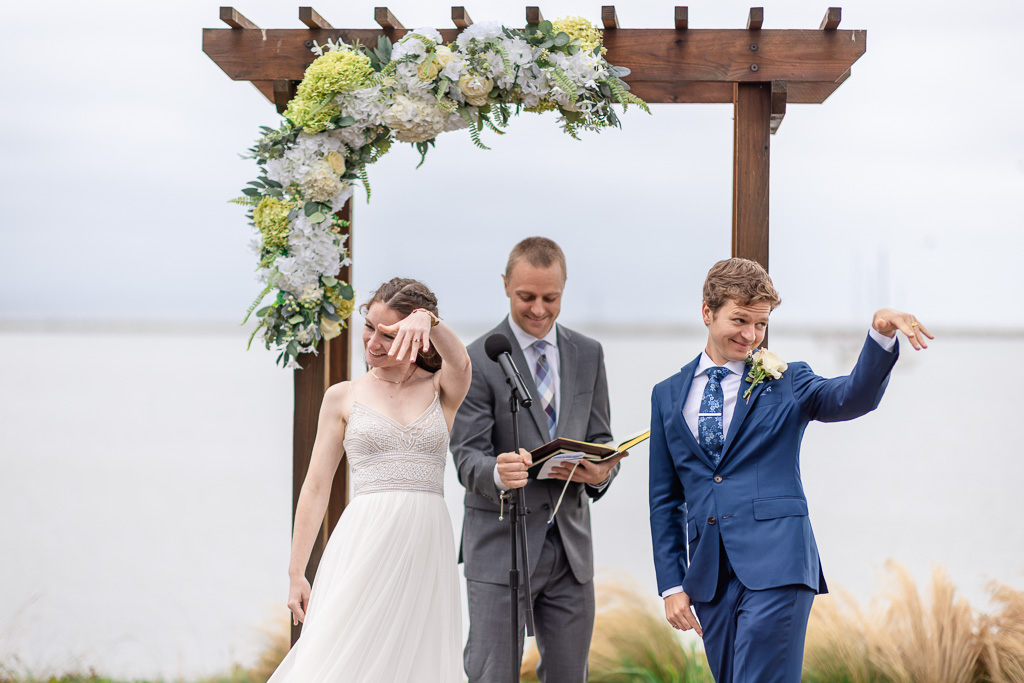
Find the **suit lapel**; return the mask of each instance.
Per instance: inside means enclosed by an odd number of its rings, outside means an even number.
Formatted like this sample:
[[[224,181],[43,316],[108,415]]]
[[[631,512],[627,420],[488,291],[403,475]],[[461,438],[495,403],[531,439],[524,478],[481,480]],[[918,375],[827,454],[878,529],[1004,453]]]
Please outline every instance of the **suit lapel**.
[[[512,350],[511,355],[516,366],[519,370],[524,383],[531,394],[533,401],[529,411],[542,438],[542,443],[547,443],[550,439],[546,415],[541,407],[538,393],[531,366],[519,344],[511,328],[511,324],[506,316],[503,326],[502,332],[511,342]]]
[[[745,380],[745,373],[741,378],[737,401],[732,418],[729,430],[723,446],[722,456],[723,460],[736,436],[741,428],[744,421],[754,403],[761,392],[766,386],[767,382],[763,381],[753,388],[748,400],[742,397],[744,393],[750,385]]]
[[[681,378],[681,385],[678,390],[673,408],[674,421],[678,426],[681,437],[689,449],[700,459],[710,467],[714,467],[712,461],[694,437],[690,426],[686,422],[683,416],[682,410],[691,388],[695,372],[701,356],[699,354],[693,361],[682,368],[680,372]]]
[[[569,332],[559,324],[557,331],[557,343],[559,355],[559,391],[560,397],[557,414],[556,435],[563,435],[569,420],[570,412],[575,394],[578,362],[578,349]],[[539,399],[534,402],[538,408],[539,414],[543,416],[543,412],[539,407]],[[544,422],[546,428],[546,418]]]

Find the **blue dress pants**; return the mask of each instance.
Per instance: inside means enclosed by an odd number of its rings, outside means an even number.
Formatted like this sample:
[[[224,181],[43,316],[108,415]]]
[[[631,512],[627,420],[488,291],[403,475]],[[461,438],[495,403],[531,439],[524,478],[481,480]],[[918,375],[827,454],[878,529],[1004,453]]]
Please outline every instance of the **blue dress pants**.
[[[749,590],[737,578],[723,546],[721,546],[720,571],[716,594],[711,602],[695,602],[694,606],[703,630],[703,641],[710,668],[717,683],[800,683],[804,644],[808,619],[815,593],[806,586],[792,585],[762,590]]]

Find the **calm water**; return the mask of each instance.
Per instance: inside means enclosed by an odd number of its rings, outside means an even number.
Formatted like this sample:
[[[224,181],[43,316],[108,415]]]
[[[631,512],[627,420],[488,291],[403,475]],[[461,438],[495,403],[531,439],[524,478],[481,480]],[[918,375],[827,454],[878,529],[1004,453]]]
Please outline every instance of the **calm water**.
[[[18,670],[89,669],[120,676],[193,677],[225,670],[233,662],[250,663],[285,610],[290,529],[292,376],[274,367],[265,351],[247,352],[237,330],[137,334],[0,331],[0,353],[6,360],[0,383],[0,545],[4,580],[0,582],[0,662]],[[1024,403],[1019,388],[1024,378],[1007,378],[1005,370],[1024,354],[1022,336],[953,336],[937,341],[925,355],[904,351],[880,410],[853,423],[810,426],[804,441],[803,474],[825,570],[831,586],[846,588],[865,601],[880,591],[878,580],[888,557],[899,561],[924,580],[933,565],[943,565],[967,597],[983,607],[986,581],[995,578],[1024,588],[1024,530],[1019,493],[1024,477],[1017,428]],[[594,331],[606,346],[615,433],[624,435],[647,425],[650,387],[697,355],[704,337],[695,331],[622,335]],[[596,556],[602,576],[627,573],[653,595],[654,581],[647,521],[647,452],[643,447],[631,455],[609,494],[593,508]],[[863,333],[822,335],[774,331],[771,347],[785,358],[807,360],[820,375],[844,374],[853,365]],[[450,467],[446,495],[456,529],[461,525],[461,490]]]

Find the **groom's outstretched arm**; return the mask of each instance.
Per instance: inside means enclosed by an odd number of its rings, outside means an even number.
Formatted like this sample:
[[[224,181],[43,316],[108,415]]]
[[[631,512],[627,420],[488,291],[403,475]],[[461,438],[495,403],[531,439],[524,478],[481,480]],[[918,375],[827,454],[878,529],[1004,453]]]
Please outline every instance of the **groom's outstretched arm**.
[[[652,396],[649,478],[650,520],[655,567],[659,594],[670,588],[681,586],[685,575],[686,548],[685,529],[685,493],[674,467],[672,455],[667,442],[664,417],[660,405],[658,386],[654,388]]]

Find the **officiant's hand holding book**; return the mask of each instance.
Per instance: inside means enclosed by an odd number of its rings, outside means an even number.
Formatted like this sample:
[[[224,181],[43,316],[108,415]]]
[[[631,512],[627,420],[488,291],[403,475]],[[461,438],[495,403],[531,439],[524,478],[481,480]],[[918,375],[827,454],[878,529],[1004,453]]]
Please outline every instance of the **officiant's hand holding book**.
[[[531,451],[532,463],[529,468],[529,477],[540,479],[550,478],[575,481],[600,486],[608,477],[608,472],[619,460],[628,455],[629,449],[648,439],[650,435],[649,429],[632,435],[619,443],[600,444],[559,437]]]

